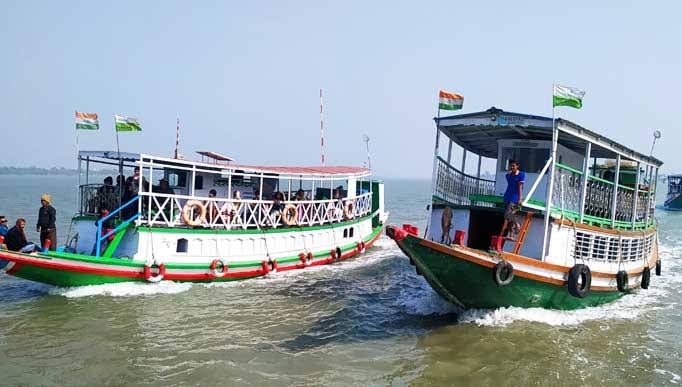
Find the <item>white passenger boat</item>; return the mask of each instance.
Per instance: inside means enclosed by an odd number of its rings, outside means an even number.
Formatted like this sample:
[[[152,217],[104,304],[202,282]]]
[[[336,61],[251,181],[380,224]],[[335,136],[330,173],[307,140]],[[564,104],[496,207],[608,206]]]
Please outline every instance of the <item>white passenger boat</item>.
[[[72,232],[66,245],[54,251],[45,251],[28,254],[4,250],[0,251],[0,258],[9,261],[4,271],[14,276],[60,286],[75,286],[130,281],[157,282],[161,280],[204,282],[242,279],[337,262],[365,252],[380,236],[387,214],[384,209],[384,183],[372,179],[370,170],[358,167],[333,166],[297,167],[239,165],[230,158],[213,152],[199,152],[202,161],[194,161],[112,151],[80,151],[78,157],[83,172],[79,192],[79,214],[73,218]],[[92,182],[94,166],[113,166],[126,176],[131,176],[135,167],[139,168],[139,176],[132,185],[140,188],[137,192]]]

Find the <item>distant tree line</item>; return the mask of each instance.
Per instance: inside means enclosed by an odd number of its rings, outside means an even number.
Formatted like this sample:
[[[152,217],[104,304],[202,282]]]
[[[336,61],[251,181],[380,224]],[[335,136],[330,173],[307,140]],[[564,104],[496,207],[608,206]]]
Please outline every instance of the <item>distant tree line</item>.
[[[18,167],[0,166],[0,175],[76,175],[78,171],[75,169],[71,169],[62,167],[42,168],[33,166],[29,167]],[[104,174],[116,174],[116,170],[91,171],[91,173]]]

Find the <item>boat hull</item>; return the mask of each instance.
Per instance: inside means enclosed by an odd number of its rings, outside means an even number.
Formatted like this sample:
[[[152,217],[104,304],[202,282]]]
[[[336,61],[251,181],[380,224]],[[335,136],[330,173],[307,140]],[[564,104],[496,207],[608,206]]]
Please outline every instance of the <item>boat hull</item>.
[[[498,285],[494,280],[493,261],[476,262],[478,259],[465,259],[458,251],[442,245],[436,246],[434,242],[427,241],[414,235],[407,234],[404,239],[394,238],[399,247],[410,259],[418,271],[441,297],[463,308],[536,307],[569,310],[599,305],[616,300],[624,294],[616,290],[592,290],[585,298],[578,298],[570,295],[563,281],[543,281],[540,276],[516,274],[511,283],[505,286]],[[388,226],[387,233],[391,236],[392,226]]]
[[[668,194],[668,198],[666,200],[664,204],[664,209],[670,211],[682,211],[682,194],[678,193],[676,194]]]
[[[5,251],[0,251],[0,260],[5,260],[9,262],[4,270],[7,274],[27,280],[63,287],[97,285],[133,281],[148,282],[149,278],[145,273],[145,263],[123,258],[107,258],[65,253],[27,254]],[[314,252],[311,260],[302,259],[298,256],[279,258],[270,262],[265,260],[242,262],[225,262],[228,267],[224,274],[221,270],[211,270],[211,262],[201,263],[186,263],[176,262],[165,264],[162,279],[179,282],[222,282],[248,279],[291,270],[304,269],[308,267],[329,264],[353,257],[364,252],[356,243],[340,247],[341,255],[328,251]],[[378,226],[364,240],[366,249],[370,248],[381,235],[383,226]],[[155,265],[152,269],[152,281],[159,278],[159,268]]]

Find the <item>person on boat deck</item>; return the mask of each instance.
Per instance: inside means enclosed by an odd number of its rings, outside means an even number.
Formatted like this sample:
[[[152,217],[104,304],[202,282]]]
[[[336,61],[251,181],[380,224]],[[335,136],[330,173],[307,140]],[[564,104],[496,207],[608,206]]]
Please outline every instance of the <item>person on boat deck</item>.
[[[507,186],[504,196],[504,220],[500,236],[506,236],[514,239],[519,230],[520,226],[516,220],[515,215],[519,209],[522,201],[523,185],[525,181],[525,173],[520,170],[519,163],[515,160],[509,160],[509,173],[506,174]]]
[[[33,243],[28,242],[26,237],[25,230],[26,220],[22,218],[18,218],[14,226],[8,231],[5,239],[5,243],[8,250],[14,251],[25,252],[32,252],[37,250],[37,246]]]
[[[116,180],[115,191],[119,196],[118,196],[122,202],[123,197],[125,194],[125,187],[126,177],[122,174],[117,176]]]
[[[56,250],[57,241],[56,230],[56,212],[55,208],[51,206],[51,197],[48,193],[41,196],[41,206],[39,210],[36,229],[40,234],[40,238],[41,246],[45,246],[47,239],[51,242],[49,249],[52,251]]]
[[[145,192],[149,192],[149,185],[145,178],[140,176],[140,172],[139,167],[135,167],[133,176],[128,177],[126,181],[124,196],[122,200],[123,204],[128,202],[137,196],[141,189]],[[124,218],[129,218],[136,214],[137,206],[134,205],[130,205],[122,210]],[[143,213],[146,212],[146,205],[147,201],[142,201]]]
[[[5,237],[9,229],[7,225],[7,220],[5,216],[0,215],[0,236]]]
[[[208,211],[209,217],[209,223],[214,223],[219,217],[219,211],[218,206],[216,202],[211,200],[206,202],[205,205]],[[217,192],[215,189],[211,189],[208,194],[209,199],[210,198],[216,198],[217,194]]]
[[[109,176],[104,179],[103,186],[98,188],[98,211],[103,207],[110,208],[114,208],[113,206],[117,205],[117,193],[116,188],[113,184],[113,177]]]
[[[100,237],[105,235],[114,229],[113,219],[110,217],[105,220],[101,222],[102,227]],[[110,212],[107,207],[102,206],[99,211],[99,215],[95,224],[97,228],[97,222],[99,222],[110,214]],[[113,240],[116,234],[112,234],[106,239],[101,241],[101,246],[100,244],[101,251],[104,251],[108,245],[109,241]],[[96,255],[96,247],[94,245],[92,250],[91,255]]]
[[[5,216],[0,215],[0,250],[7,249],[7,247],[4,243],[4,240],[9,230],[7,224],[7,220]]]

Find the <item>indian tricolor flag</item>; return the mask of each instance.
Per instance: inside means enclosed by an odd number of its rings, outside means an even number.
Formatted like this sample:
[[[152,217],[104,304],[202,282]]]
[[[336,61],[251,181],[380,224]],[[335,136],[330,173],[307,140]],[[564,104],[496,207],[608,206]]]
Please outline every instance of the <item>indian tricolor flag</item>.
[[[76,129],[87,130],[98,130],[99,128],[98,115],[95,113],[84,113],[76,111],[75,113],[76,123]]]
[[[439,109],[446,110],[457,110],[462,109],[463,105],[463,96],[461,95],[440,90],[439,95]]]
[[[585,91],[572,87],[565,86],[559,85],[554,85],[553,92],[553,107],[560,106],[569,106],[578,109],[582,108],[582,100],[585,94]]]
[[[115,126],[117,132],[129,132],[140,131],[142,130],[140,125],[136,118],[124,116],[115,115]]]

